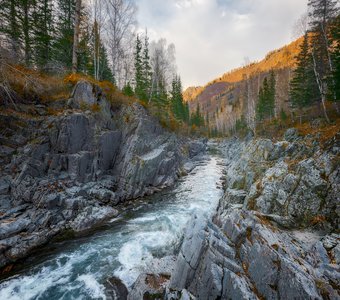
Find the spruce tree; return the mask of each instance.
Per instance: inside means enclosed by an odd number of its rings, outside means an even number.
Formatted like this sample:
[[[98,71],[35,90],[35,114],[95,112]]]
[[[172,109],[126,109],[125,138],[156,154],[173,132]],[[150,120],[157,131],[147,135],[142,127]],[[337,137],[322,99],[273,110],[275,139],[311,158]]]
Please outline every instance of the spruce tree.
[[[145,33],[143,49],[142,62],[142,66],[143,72],[142,70],[143,76],[143,91],[141,100],[146,101],[148,101],[150,97],[151,87],[151,81],[152,75],[150,62],[149,47],[149,39],[147,35],[147,30]]]
[[[261,121],[267,118],[271,118],[274,116],[275,102],[275,86],[276,84],[275,75],[273,71],[271,71],[270,75],[269,80],[265,76],[262,86],[261,86],[259,91],[257,107],[256,106],[257,119]]]
[[[124,95],[131,97],[134,96],[134,93],[132,88],[130,82],[126,82],[128,83],[123,87],[122,91]]]
[[[331,31],[331,41],[334,46],[331,53],[333,62],[333,71],[331,75],[330,81],[331,91],[332,94],[335,94],[334,101],[335,99],[338,103],[340,100],[340,13],[332,24]]]
[[[60,63],[64,68],[71,69],[72,65],[72,58],[74,27],[75,0],[57,0],[58,10],[57,9],[56,32],[56,40],[54,44],[53,51],[53,56],[55,61]]]
[[[20,41],[22,31],[19,25],[19,3],[15,0],[4,0],[1,2],[0,19],[1,19],[0,26],[0,32],[7,37],[8,41],[10,45],[10,49],[14,57],[19,57],[19,52],[21,49],[21,39]]]
[[[335,82],[332,77],[334,73],[334,62],[331,53],[332,47],[330,39],[330,26],[339,13],[338,0],[308,0],[310,23],[312,33],[311,38],[311,50],[313,62],[313,69],[319,90],[319,94],[325,118],[329,123],[329,119],[326,107],[327,96],[334,100],[336,99],[336,93],[331,93],[331,89],[329,87],[335,86]]]
[[[35,63],[40,69],[45,67],[51,60],[51,51],[53,39],[53,17],[52,13],[53,9],[53,4],[52,0],[36,0],[36,6],[33,14],[34,18],[34,37],[33,39],[34,43],[33,47],[34,49]]]
[[[184,102],[182,94],[182,85],[180,77],[177,75],[173,78],[172,85],[172,89],[170,93],[171,95],[172,111],[176,119],[186,122],[190,121],[189,120],[189,112],[188,107]]]
[[[270,74],[268,95],[266,96],[268,97],[267,104],[267,116],[268,114],[269,118],[273,118],[275,114],[274,112],[275,110],[275,103],[276,85],[276,81],[275,74],[273,70],[271,70]]]
[[[135,73],[135,94],[138,98],[142,100],[144,97],[144,92],[143,94],[144,89],[143,70],[142,49],[142,43],[140,38],[137,34],[134,56],[135,55],[134,59]]]
[[[100,44],[99,55],[99,72],[98,77],[97,79],[101,81],[109,81],[113,83],[114,83],[114,80],[111,68],[110,68],[106,49],[102,43]]]
[[[262,85],[260,88],[259,93],[257,109],[257,116],[259,120],[264,120],[268,115],[268,100],[269,88],[268,81],[267,77],[265,77]]]
[[[316,95],[318,95],[317,85],[313,71],[313,63],[312,58],[309,47],[308,38],[308,33],[305,33],[303,41],[300,47],[300,51],[296,57],[296,67],[293,73],[293,77],[290,83],[290,97],[292,106],[301,109],[310,105],[316,100]]]

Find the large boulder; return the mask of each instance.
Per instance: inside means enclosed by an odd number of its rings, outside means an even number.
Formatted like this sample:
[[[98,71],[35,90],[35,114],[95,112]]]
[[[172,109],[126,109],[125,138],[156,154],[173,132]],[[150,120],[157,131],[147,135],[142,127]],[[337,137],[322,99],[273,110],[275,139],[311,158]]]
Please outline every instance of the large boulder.
[[[333,283],[338,281],[331,259],[320,242],[317,235],[310,237],[310,231],[286,233],[267,221],[259,214],[255,214],[242,210],[232,210],[226,217],[218,220],[219,216],[215,217],[219,224],[210,223],[197,225],[198,220],[194,221],[194,233],[187,233],[179,254],[176,267],[172,275],[170,288],[176,290],[186,289],[196,297],[200,299],[256,299],[260,298],[271,299],[321,299],[327,294],[330,299],[336,299],[338,295]],[[336,249],[336,245],[331,249]]]

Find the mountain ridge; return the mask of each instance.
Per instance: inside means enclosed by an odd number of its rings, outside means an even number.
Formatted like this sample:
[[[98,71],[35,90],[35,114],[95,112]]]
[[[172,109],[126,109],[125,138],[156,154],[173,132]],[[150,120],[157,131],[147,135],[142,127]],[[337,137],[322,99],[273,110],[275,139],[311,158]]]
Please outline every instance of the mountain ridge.
[[[183,93],[183,97],[185,101],[192,101],[197,99],[209,86],[211,91],[213,89],[210,87],[220,82],[231,83],[241,82],[244,78],[244,76],[249,76],[257,72],[267,72],[272,69],[276,69],[291,68],[295,66],[295,57],[298,52],[303,39],[304,38],[300,37],[289,44],[280,48],[270,51],[266,55],[262,60],[253,62],[245,66],[239,67],[226,72],[221,76],[212,80],[203,86],[192,86],[187,88]],[[217,94],[213,95],[216,96]]]

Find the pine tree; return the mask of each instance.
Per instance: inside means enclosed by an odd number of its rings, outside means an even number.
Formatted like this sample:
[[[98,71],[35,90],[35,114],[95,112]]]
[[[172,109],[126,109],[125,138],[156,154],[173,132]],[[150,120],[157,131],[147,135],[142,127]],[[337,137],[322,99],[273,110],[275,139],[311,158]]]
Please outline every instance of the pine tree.
[[[268,95],[266,96],[268,97],[267,104],[267,115],[268,115],[270,119],[274,117],[275,113],[274,114],[275,108],[275,103],[276,85],[276,81],[275,74],[273,70],[271,70],[270,74]]]
[[[54,44],[53,51],[53,56],[55,61],[60,63],[64,68],[71,69],[72,65],[73,36],[74,34],[74,20],[75,4],[75,0],[57,0],[58,8],[57,14],[56,29],[56,40]]]
[[[172,89],[170,93],[171,95],[172,111],[176,119],[186,122],[190,121],[189,120],[189,110],[188,106],[184,102],[182,94],[182,85],[180,76],[176,75],[173,80],[172,83]]]
[[[335,97],[332,98],[338,102],[340,101],[340,13],[332,24],[331,33],[331,42],[334,46],[331,53],[334,67],[333,66],[333,71],[331,75],[330,81],[331,91],[332,95],[334,92],[335,96]]]
[[[197,103],[196,109],[195,113],[191,115],[190,121],[191,125],[195,125],[195,126],[199,127],[204,125],[204,117],[201,115],[199,103]]]
[[[78,55],[79,41],[80,25],[82,4],[81,6],[81,0],[76,0],[75,7],[74,16],[74,25],[72,54],[72,73],[76,73],[78,69]]]
[[[257,115],[257,119],[261,121],[267,118],[271,118],[274,116],[275,102],[275,86],[276,84],[275,75],[273,71],[271,71],[269,81],[266,76],[261,87],[260,87],[257,106],[256,109]]]
[[[19,2],[18,0],[20,10],[19,11],[19,19],[21,22],[21,28],[23,35],[22,40],[23,38],[24,58],[26,66],[30,65],[32,61],[32,25],[33,21],[32,14],[35,3],[33,0],[20,0]]]
[[[299,53],[296,57],[297,66],[293,73],[293,77],[290,83],[290,97],[292,106],[301,109],[310,105],[316,101],[315,95],[318,95],[317,85],[313,71],[313,63],[312,58],[309,47],[308,38],[308,33],[305,33],[304,39],[302,44],[301,44]]]
[[[142,70],[143,76],[143,94],[141,100],[148,101],[150,97],[151,87],[151,79],[152,75],[150,62],[149,47],[149,39],[147,35],[147,30],[145,33],[143,49],[142,63],[142,67],[143,71]]]
[[[34,18],[34,30],[33,47],[34,49],[35,63],[40,69],[45,67],[51,60],[52,52],[53,32],[53,17],[52,13],[53,9],[53,5],[52,0],[36,0],[36,6],[33,14]]]
[[[101,81],[105,80],[114,83],[114,79],[111,68],[110,68],[106,49],[102,43],[100,44],[99,57],[99,72],[98,77],[97,79]]]
[[[14,57],[19,57],[19,53],[21,49],[21,39],[20,41],[22,31],[19,25],[19,3],[15,0],[4,0],[1,2],[0,19],[1,19],[0,26],[0,32],[6,36],[10,45],[10,49]]]
[[[20,57],[21,51],[23,52],[24,56],[24,61],[27,66],[31,65],[32,61],[32,38],[33,34],[32,30],[33,22],[33,13],[35,6],[35,0],[4,0],[1,2],[1,6],[0,15],[1,19],[0,32],[4,34],[8,39],[11,46],[11,49],[16,57]]]
[[[257,109],[256,114],[257,112],[257,118],[260,122],[261,121],[265,118],[265,102],[263,89],[262,85],[259,90],[259,94],[258,98]],[[265,82],[267,82],[267,80],[265,77]]]
[[[91,35],[92,29],[90,25],[88,13],[84,10],[83,9],[82,20],[80,30],[80,39],[78,49],[78,72],[88,75],[89,75],[93,76],[94,72],[93,59],[93,48],[91,42]]]
[[[124,95],[131,97],[134,96],[134,93],[132,88],[130,84],[130,82],[126,82],[128,83],[123,87],[122,91]]]
[[[317,84],[325,118],[329,123],[329,118],[327,113],[326,104],[325,104],[327,95],[330,95],[329,86],[334,86],[334,80],[329,85],[329,80],[334,72],[333,60],[332,60],[330,40],[330,33],[329,26],[334,20],[339,13],[339,8],[337,0],[309,0],[308,5],[310,9],[309,18],[310,16],[310,24],[312,33],[311,46],[312,44],[311,50],[313,62],[313,69]],[[334,92],[332,98],[334,99],[336,95]]]
[[[139,35],[137,35],[135,49],[135,93],[136,95],[140,100],[143,96],[143,72],[142,53],[142,43],[140,39]]]

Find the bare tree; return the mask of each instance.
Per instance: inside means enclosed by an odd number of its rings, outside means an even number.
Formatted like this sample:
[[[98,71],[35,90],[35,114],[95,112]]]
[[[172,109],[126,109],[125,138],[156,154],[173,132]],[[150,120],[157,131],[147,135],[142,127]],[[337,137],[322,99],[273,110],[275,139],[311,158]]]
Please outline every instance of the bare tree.
[[[106,23],[108,44],[111,57],[112,67],[113,74],[117,85],[121,87],[126,84],[130,75],[133,64],[131,61],[133,50],[134,30],[136,23],[136,16],[137,8],[133,0],[105,0],[107,19]]]
[[[162,38],[156,42],[152,42],[150,46],[151,50],[151,55],[152,79],[152,87],[150,95],[150,100],[153,93],[154,94],[158,95],[161,89],[169,90],[173,78],[176,73],[177,68],[176,66],[175,51],[175,47],[172,43],[168,45],[166,39]]]
[[[306,12],[300,16],[296,21],[293,27],[292,32],[292,36],[295,40],[296,39],[302,36],[308,31],[309,27],[310,18],[309,17],[309,12]]]

